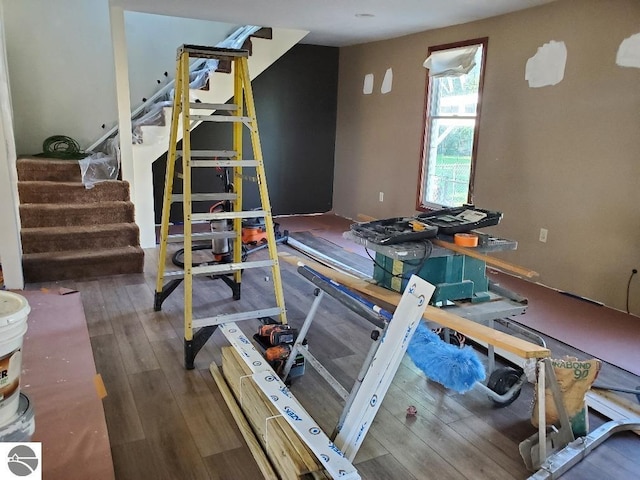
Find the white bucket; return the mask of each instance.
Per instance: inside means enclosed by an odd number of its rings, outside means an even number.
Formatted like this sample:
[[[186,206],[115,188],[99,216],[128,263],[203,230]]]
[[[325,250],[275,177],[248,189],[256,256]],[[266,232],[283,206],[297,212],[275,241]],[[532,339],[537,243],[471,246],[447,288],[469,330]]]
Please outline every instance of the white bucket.
[[[7,442],[30,442],[32,437],[35,432],[35,419],[33,406],[29,398],[24,393],[20,393],[17,412],[9,421],[6,425],[0,427],[0,443]]]
[[[18,409],[20,396],[21,352],[23,337],[27,330],[27,318],[31,308],[25,298],[15,293],[0,291],[0,426],[4,425],[13,419]]]

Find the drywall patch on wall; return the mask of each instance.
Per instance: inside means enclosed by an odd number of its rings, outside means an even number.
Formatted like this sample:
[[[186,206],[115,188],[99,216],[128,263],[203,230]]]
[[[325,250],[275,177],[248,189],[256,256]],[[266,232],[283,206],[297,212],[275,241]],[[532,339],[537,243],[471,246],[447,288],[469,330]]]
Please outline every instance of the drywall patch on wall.
[[[631,36],[623,40],[618,49],[616,59],[616,65],[623,67],[631,67],[640,68],[640,33]]]
[[[530,88],[537,88],[547,86],[555,85],[563,80],[567,57],[567,51],[565,43],[552,40],[538,48],[536,54],[527,60],[525,71],[525,80],[527,80]]]
[[[392,68],[388,68],[385,73],[381,87],[381,93],[384,94],[391,92],[392,88],[393,78],[393,73]]]
[[[364,79],[363,90],[363,94],[367,95],[372,94],[373,91],[374,75],[371,73],[365,75]]]

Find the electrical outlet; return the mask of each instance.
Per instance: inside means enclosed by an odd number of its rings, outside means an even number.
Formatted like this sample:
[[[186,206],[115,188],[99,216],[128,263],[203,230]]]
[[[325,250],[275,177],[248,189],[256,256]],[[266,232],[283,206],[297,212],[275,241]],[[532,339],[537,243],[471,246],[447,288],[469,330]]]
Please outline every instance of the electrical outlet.
[[[548,230],[544,228],[541,228],[540,230],[539,237],[539,241],[545,243],[547,242]]]
[[[384,200],[384,192],[379,192],[379,202],[383,202]]]

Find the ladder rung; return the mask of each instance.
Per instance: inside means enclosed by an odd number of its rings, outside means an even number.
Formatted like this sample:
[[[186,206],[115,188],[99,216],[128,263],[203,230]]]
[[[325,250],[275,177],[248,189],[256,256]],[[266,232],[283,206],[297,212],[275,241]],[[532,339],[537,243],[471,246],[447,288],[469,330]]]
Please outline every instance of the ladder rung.
[[[248,50],[223,48],[217,47],[201,46],[189,44],[182,44],[177,50],[177,57],[179,58],[182,53],[187,53],[189,57],[196,58],[225,59],[233,59],[241,57],[248,57],[249,53]]]
[[[217,239],[228,239],[237,237],[235,231],[231,230],[230,231],[214,232],[202,232],[192,233],[191,237],[192,241],[210,240]],[[184,241],[185,235],[183,234],[175,234],[167,236],[167,242],[172,243],[179,243]]]
[[[279,307],[275,307],[271,308],[263,309],[252,311],[242,312],[230,314],[222,314],[212,317],[196,319],[192,319],[192,327],[195,328],[217,325],[244,320],[261,318],[279,315],[283,312],[283,309]]]
[[[251,117],[244,116],[222,115],[191,115],[190,118],[191,121],[203,121],[224,123],[225,122],[238,122],[247,123],[251,121]]]
[[[235,201],[237,198],[237,194],[233,193],[227,193],[221,192],[219,193],[192,193],[191,197],[192,201],[221,201],[226,200]],[[171,199],[172,203],[183,202],[184,200],[184,194],[173,194]]]
[[[274,266],[274,260],[269,259],[267,260],[252,261],[246,262],[221,264],[193,267],[192,271],[194,275],[201,275],[216,274],[231,273],[239,270],[243,270],[255,268],[262,268]]]
[[[238,109],[238,106],[235,104],[224,104],[208,103],[196,102],[192,102],[188,105],[193,109],[219,110],[234,111]]]
[[[197,276],[214,275],[232,273],[236,271],[254,268],[263,268],[273,266],[275,262],[272,260],[262,260],[258,261],[254,261],[237,263],[229,263],[192,267],[192,275]],[[177,279],[184,278],[184,270],[173,270],[165,273],[164,278],[167,279]]]
[[[249,210],[251,211],[232,212],[202,213],[192,213],[192,221],[211,220],[220,220],[242,218],[249,218],[264,217],[267,213],[263,210]]]
[[[190,163],[191,167],[252,167],[256,167],[259,163],[255,160],[192,160]]]
[[[232,158],[236,156],[238,152],[231,150],[191,150],[190,154],[190,158],[193,159],[202,158],[206,159],[223,157],[224,158]],[[183,155],[183,150],[177,150],[176,153],[177,158],[181,158]]]

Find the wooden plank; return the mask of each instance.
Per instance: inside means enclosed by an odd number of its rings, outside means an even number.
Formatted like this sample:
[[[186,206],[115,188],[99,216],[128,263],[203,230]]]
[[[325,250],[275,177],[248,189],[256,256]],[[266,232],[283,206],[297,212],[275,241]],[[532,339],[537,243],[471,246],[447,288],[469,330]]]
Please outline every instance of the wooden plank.
[[[474,339],[481,340],[524,358],[544,358],[550,356],[550,351],[546,348],[466,319],[432,306],[428,306],[424,316],[427,321],[431,321],[459,332]],[[304,259],[282,252],[278,254],[281,259],[293,264],[301,263],[307,265],[322,274],[348,287],[385,303],[396,306],[401,298],[401,294],[378,286],[361,279],[337,271],[310,260]]]
[[[113,329],[110,321],[107,307],[103,298],[102,292],[99,281],[86,281],[78,284],[77,288],[81,293],[87,326],[90,337],[109,334],[113,333]]]
[[[406,426],[407,419],[398,420],[383,405],[372,426],[369,434],[375,436],[386,449],[397,459],[402,459],[401,464],[412,475],[419,479],[430,478],[436,478],[440,480],[470,480],[460,472],[454,467],[458,456],[453,452],[449,452],[445,459],[431,447],[431,433],[423,430],[418,436]],[[479,475],[473,478],[484,478]]]
[[[135,284],[124,287],[127,295],[148,338],[150,342],[178,337],[168,318],[169,316],[165,311],[156,312],[153,307],[154,301],[154,292],[145,284]]]
[[[206,457],[225,452],[229,450],[242,447],[242,442],[233,422],[223,408],[211,408],[212,405],[222,405],[209,391],[205,393],[187,394],[175,394],[176,401],[185,418],[186,423],[192,435],[202,457]]]
[[[167,379],[162,371],[160,369],[128,375],[129,380],[140,419],[151,450],[152,459],[165,474],[167,478],[184,479],[198,479],[207,478],[207,471],[191,433],[185,424],[183,414],[176,403]]]
[[[109,306],[108,313],[110,317],[114,335],[117,340],[121,358],[127,374],[133,374],[158,369],[159,365],[150,344],[147,336],[140,322],[135,314],[135,310],[129,297],[126,293],[126,278],[118,277],[112,277],[104,282],[109,282],[109,287],[103,290],[104,302]]]
[[[461,435],[482,452],[486,456],[494,461],[517,478],[527,478],[530,474],[527,470],[522,460],[518,456],[518,443],[513,441],[508,438],[500,431],[490,425],[482,419],[472,415],[471,417],[448,424],[451,428]]]
[[[604,390],[591,390],[586,393],[585,398],[588,408],[594,410],[612,420],[620,420],[637,419],[640,415],[640,406],[629,401],[611,392]],[[632,430],[638,435],[640,435],[640,430]]]
[[[145,479],[170,480],[169,474],[163,471],[160,465],[154,461],[153,448],[146,439],[116,445],[112,445],[111,449],[112,453],[115,475],[118,480],[134,480]],[[68,478],[73,478],[73,474],[70,471]]]
[[[401,463],[396,460],[391,454],[381,456],[357,464],[358,470],[361,474],[363,480],[375,479],[378,480],[396,480],[400,479],[407,480],[416,480],[416,477],[403,467]]]
[[[97,372],[101,374],[108,395],[103,399],[103,403],[111,447],[143,440],[145,436],[120,354],[117,340],[113,334],[99,335],[90,338]]]
[[[489,455],[489,449],[483,449],[484,445],[480,445],[467,436],[458,433],[451,426],[444,423],[438,415],[427,411],[422,402],[418,403],[405,390],[397,388],[391,388],[387,393],[383,404],[387,411],[399,421],[404,421],[407,428],[417,436],[424,432],[429,432],[428,439],[428,446],[443,458],[447,458],[448,452],[459,452],[464,450],[465,454],[458,457],[452,463],[457,471],[461,473],[467,478],[473,478],[478,472],[482,472],[484,480],[515,480],[519,478],[525,478],[526,469],[522,468],[518,471],[514,471],[511,464],[505,465],[499,463],[495,455]],[[407,405],[416,405],[420,413],[415,416],[407,419],[406,414]]]
[[[223,363],[223,375],[241,408],[244,413],[280,477],[286,479],[296,479],[307,473],[322,471],[322,467],[320,463],[278,411],[249,377],[252,373],[233,347],[224,347],[222,351]]]
[[[534,278],[540,275],[537,272],[505,261],[473,250],[474,249],[462,247],[446,241],[434,238],[430,239],[433,244],[442,247],[460,254],[466,255],[477,259],[485,261],[485,263],[500,270],[504,271],[528,278]]]
[[[262,478],[270,480],[277,480],[277,475],[269,476],[258,468],[250,450],[246,445],[236,449],[203,458],[210,474],[210,480],[226,480],[230,479],[237,480],[253,480]]]
[[[241,433],[261,473],[265,479],[272,479],[277,480],[277,476],[274,471],[272,466],[267,458],[249,424],[246,418],[242,412],[226,382],[216,364],[212,363],[210,366],[210,371],[213,378]]]

